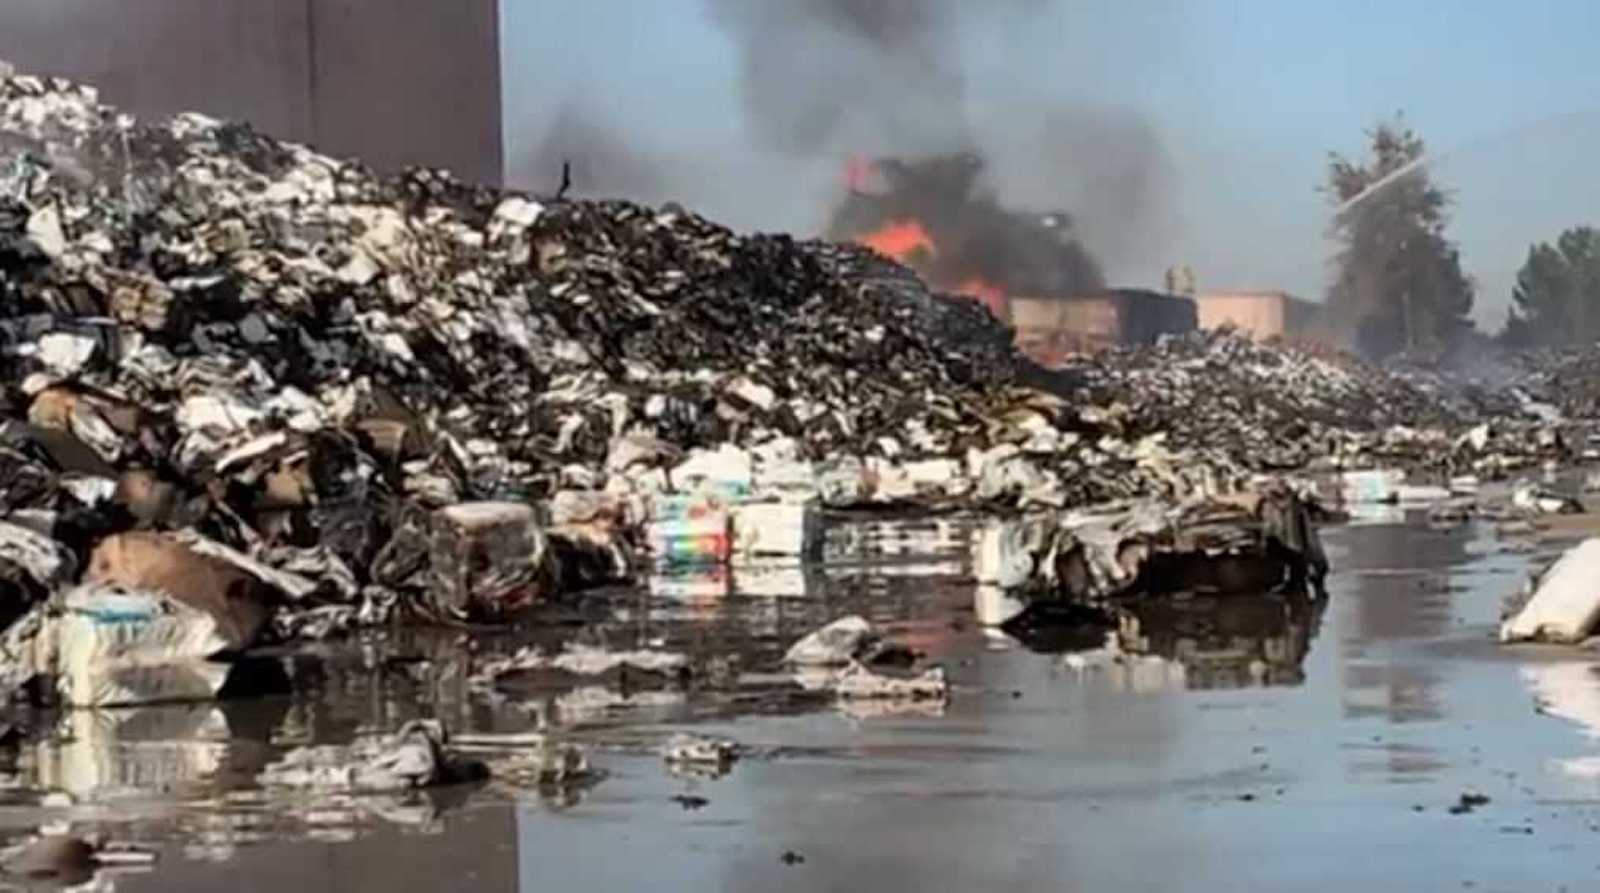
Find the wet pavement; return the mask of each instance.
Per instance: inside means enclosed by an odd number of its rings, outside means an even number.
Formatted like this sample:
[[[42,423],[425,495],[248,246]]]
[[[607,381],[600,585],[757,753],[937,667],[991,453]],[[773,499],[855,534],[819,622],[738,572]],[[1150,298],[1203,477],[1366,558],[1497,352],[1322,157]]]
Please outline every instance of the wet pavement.
[[[136,841],[160,853],[154,867],[97,878],[115,890],[263,890],[804,889],[1394,889],[1556,890],[1593,886],[1600,864],[1600,676],[1586,651],[1496,646],[1492,635],[1502,599],[1521,583],[1531,560],[1481,524],[1444,531],[1384,516],[1324,533],[1335,569],[1325,604],[1297,599],[1184,600],[1138,607],[1122,632],[1143,654],[1040,653],[977,624],[965,553],[968,528],[957,520],[852,525],[831,532],[833,560],[825,567],[679,576],[548,616],[537,632],[517,637],[411,636],[287,656],[286,694],[227,705],[70,713],[53,733],[23,743],[0,809],[0,827],[19,835],[48,822]],[[392,730],[413,716],[438,716],[499,772],[490,783],[406,798],[265,794],[252,778],[288,747]],[[949,704],[858,704],[847,709],[797,692],[776,666],[790,642],[826,621],[859,612],[948,667],[955,690]],[[471,680],[476,665],[529,639],[686,652],[700,672],[689,686],[650,678],[490,686]],[[586,746],[603,778],[559,787],[518,779],[520,743],[539,731]],[[655,748],[681,730],[730,737],[754,751],[721,777],[670,773]],[[1463,793],[1486,795],[1489,802],[1463,810]]]

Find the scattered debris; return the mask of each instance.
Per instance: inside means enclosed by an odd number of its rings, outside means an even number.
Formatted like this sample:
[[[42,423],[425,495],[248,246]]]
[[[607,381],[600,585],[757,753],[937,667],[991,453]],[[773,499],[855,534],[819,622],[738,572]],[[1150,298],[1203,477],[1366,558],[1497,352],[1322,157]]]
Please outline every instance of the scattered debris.
[[[1319,459],[1364,460],[1368,466],[1390,459],[1432,464],[1428,441],[1447,441],[1462,418],[1430,394],[1402,378],[1341,355],[1315,355],[1304,350],[1257,343],[1242,334],[1227,329],[1165,338],[1153,345],[1112,350],[1069,367],[1087,380],[1087,393],[1095,403],[1119,408],[1118,427],[1136,432],[1167,432],[1170,447],[1210,458],[1223,470],[1270,472],[1304,467]]]
[[[324,792],[386,792],[478,781],[487,777],[487,767],[481,762],[462,758],[447,749],[448,735],[440,722],[416,720],[408,723],[387,739],[366,739],[349,746],[316,746],[296,749],[262,771],[259,779],[262,786]]]
[[[662,755],[665,762],[676,771],[713,777],[725,775],[742,753],[742,748],[733,741],[683,733],[672,736],[662,747]]]
[[[430,615],[500,617],[541,596],[539,545],[504,543],[487,569],[459,561],[499,523],[451,509],[475,501],[527,502],[551,493],[610,493],[627,504],[654,484],[694,451],[760,450],[768,480],[827,456],[958,460],[987,437],[988,400],[1014,376],[1019,360],[1001,326],[969,302],[932,295],[908,272],[865,249],[775,236],[741,237],[680,210],[653,211],[621,202],[539,202],[418,170],[393,179],[197,114],[141,124],[102,104],[92,88],[24,75],[0,82],[0,123],[42,152],[20,154],[4,177],[12,210],[0,212],[0,239],[8,298],[0,318],[15,418],[7,461],[28,488],[11,487],[0,510],[86,511],[115,530],[112,508],[155,530],[200,529],[221,544],[279,569],[297,563],[319,588],[315,601],[278,606],[292,612],[338,604],[356,607],[355,623],[383,622],[364,605],[402,599]],[[798,544],[752,515],[750,552],[810,550],[803,516]],[[79,158],[87,180],[52,159]],[[282,624],[280,631],[326,630],[327,624]],[[311,570],[305,549],[325,556]],[[766,446],[787,438],[787,454]]]
[[[1425,369],[1381,370],[1341,355],[1257,343],[1234,331],[1189,334],[1086,358],[1047,375],[1015,351],[1010,332],[975,301],[932,293],[908,270],[862,247],[731,232],[681,209],[533,197],[460,183],[435,170],[390,177],[197,114],[139,123],[70,81],[15,75],[0,82],[0,124],[32,151],[10,152],[0,209],[0,267],[7,295],[0,322],[7,396],[0,513],[38,512],[43,534],[74,551],[130,529],[198,532],[280,598],[267,607],[276,635],[322,638],[389,621],[397,605],[431,621],[504,621],[527,605],[629,573],[618,542],[639,531],[658,559],[724,562],[741,555],[813,556],[821,507],[1068,509],[1139,497],[1170,504],[1238,492],[1255,473],[1314,467],[1426,467],[1488,475],[1566,453],[1558,408],[1530,397],[1461,396]],[[0,560],[28,567],[30,605],[65,564],[27,545],[11,559],[0,535]],[[1317,556],[1283,541],[1272,557],[1289,575],[1318,574]],[[594,523],[612,530],[558,538],[553,528]],[[530,504],[550,504],[550,530],[534,520]]]
[[[830,693],[842,701],[902,700],[909,701],[934,700],[942,702],[948,698],[948,686],[942,666],[916,670],[920,655],[905,646],[887,642],[877,628],[863,617],[852,615],[837,620],[801,638],[785,654],[784,663],[792,668],[795,679],[805,691]]]
[[[1585,510],[1583,504],[1576,498],[1551,491],[1536,484],[1523,484],[1513,492],[1510,503],[1513,508],[1531,515],[1583,514]]]
[[[914,675],[902,676],[879,673],[859,663],[852,663],[833,678],[832,687],[839,698],[847,700],[917,700],[946,701],[949,696],[949,684],[943,667],[934,666]]]
[[[791,646],[784,656],[784,663],[799,667],[824,667],[841,666],[856,662],[871,664],[894,663],[908,663],[915,657],[907,649],[887,643],[879,630],[864,617],[853,615],[839,619],[807,635]]]
[[[615,651],[570,642],[560,654],[548,655],[535,648],[525,648],[510,657],[488,661],[475,673],[476,678],[499,684],[545,680],[554,683],[570,682],[574,678],[616,677],[625,674],[632,684],[649,679],[656,679],[663,683],[683,681],[693,673],[689,657],[681,653],[651,650]]]
[[[597,774],[582,748],[569,742],[557,741],[546,737],[529,753],[519,753],[519,758],[512,763],[512,774],[534,782],[542,786],[564,786],[590,783],[595,780]]]
[[[1455,498],[1442,501],[1430,507],[1427,518],[1430,525],[1443,528],[1454,527],[1471,521],[1479,512],[1477,500],[1470,498]]]
[[[1468,814],[1481,807],[1488,805],[1491,801],[1489,797],[1480,793],[1472,792],[1463,792],[1457,802],[1448,808],[1449,815],[1461,815]]]
[[[1008,589],[1076,601],[1091,601],[1135,593],[1262,593],[1281,589],[1320,589],[1329,566],[1307,503],[1285,485],[1269,485],[1258,496],[1232,500],[1197,499],[1171,507],[1150,501],[1093,512],[1046,513],[993,522],[981,542],[977,557],[979,579],[1006,582]]]

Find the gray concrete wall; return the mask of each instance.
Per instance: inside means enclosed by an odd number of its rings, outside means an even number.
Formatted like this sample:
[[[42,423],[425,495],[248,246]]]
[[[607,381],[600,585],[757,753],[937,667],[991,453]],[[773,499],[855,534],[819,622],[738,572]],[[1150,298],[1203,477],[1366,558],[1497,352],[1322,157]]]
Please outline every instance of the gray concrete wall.
[[[107,100],[146,116],[192,109],[219,117],[248,120],[261,130],[342,156],[357,156],[384,170],[417,163],[448,167],[464,178],[499,183],[503,175],[498,0],[0,0],[0,57],[32,73],[60,74],[97,85]]]

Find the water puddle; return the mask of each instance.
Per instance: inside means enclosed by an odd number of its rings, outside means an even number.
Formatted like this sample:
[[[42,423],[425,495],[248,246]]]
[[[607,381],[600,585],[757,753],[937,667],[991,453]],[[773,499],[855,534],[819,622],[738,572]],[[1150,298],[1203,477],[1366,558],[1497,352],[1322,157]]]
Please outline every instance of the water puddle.
[[[5,762],[0,831],[16,838],[48,825],[135,841],[159,851],[156,865],[98,876],[99,888],[124,890],[599,889],[640,887],[970,889],[1321,889],[1346,884],[1382,889],[1551,889],[1600,875],[1600,857],[1585,856],[1600,832],[1600,676],[1587,652],[1499,648],[1491,638],[1501,600],[1528,560],[1497,549],[1487,524],[1437,531],[1414,519],[1339,527],[1326,535],[1336,570],[1328,598],[1181,598],[1132,604],[1100,647],[1094,642],[1021,642],[978,622],[994,606],[969,578],[970,521],[864,521],[830,531],[824,564],[662,573],[641,587],[604,593],[516,635],[403,634],[282,654],[284,693],[228,703],[66,713],[25,734]],[[300,744],[350,744],[425,716],[444,720],[461,746],[497,770],[490,781],[402,796],[299,796],[262,790],[260,771]],[[860,614],[949,671],[950,701],[839,703],[808,691],[780,667],[783,651],[805,633],[847,614]],[[681,655],[696,670],[690,678],[626,671],[576,679],[543,673],[487,683],[483,668],[531,646],[551,654],[578,647]],[[737,740],[746,756],[712,772],[665,764],[661,743],[683,731]],[[528,773],[530,742],[555,739],[584,747],[598,773],[579,782],[552,783]],[[1489,797],[1487,804],[1451,813],[1465,791]]]

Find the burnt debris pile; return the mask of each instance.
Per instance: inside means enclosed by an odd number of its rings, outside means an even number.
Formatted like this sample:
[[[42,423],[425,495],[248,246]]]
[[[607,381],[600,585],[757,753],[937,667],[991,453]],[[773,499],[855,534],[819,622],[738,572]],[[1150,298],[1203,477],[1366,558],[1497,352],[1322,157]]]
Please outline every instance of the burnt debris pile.
[[[428,589],[438,509],[466,502],[538,503],[583,491],[628,499],[679,489],[687,478],[743,463],[746,490],[778,479],[832,507],[896,504],[1058,508],[1116,498],[1226,491],[1262,469],[1300,467],[1386,426],[1461,423],[1422,392],[1382,372],[1220,335],[1172,339],[1048,374],[1017,357],[1008,331],[975,301],[933,294],[907,269],[865,248],[772,235],[739,235],[675,207],[656,210],[621,202],[551,201],[466,184],[426,169],[391,177],[201,115],[144,124],[100,102],[91,87],[21,75],[0,80],[0,450],[1,557],[14,611],[80,576],[97,544],[128,529],[184,533],[183,548],[225,558],[289,606],[270,627],[289,635],[381,620]],[[510,529],[515,512],[495,508],[458,543],[465,581],[477,580],[473,537]],[[505,588],[562,589],[566,576],[530,566],[506,575]],[[135,586],[148,577],[121,569],[94,582]],[[632,513],[595,508],[572,521]],[[612,552],[590,555],[609,569]]]
[[[1256,469],[1300,468],[1349,436],[1381,431],[1398,425],[1452,427],[1463,423],[1436,400],[1405,380],[1342,355],[1320,355],[1294,348],[1259,344],[1239,333],[1223,330],[1167,338],[1154,345],[1107,351],[1079,365],[1093,400],[1126,408],[1129,426],[1145,431],[1165,431],[1177,447],[1215,447]]]
[[[1113,349],[1070,365],[1067,371],[1082,378],[1084,399],[1113,409],[1125,426],[1137,432],[1164,432],[1172,449],[1204,453],[1213,462],[1241,473],[1396,466],[1414,470],[1499,475],[1542,459],[1572,458],[1556,433],[1582,413],[1565,414],[1533,398],[1529,389],[1416,367],[1378,368],[1345,353],[1320,348],[1258,343],[1239,333],[1225,329],[1166,337],[1152,345]]]
[[[959,399],[1011,374],[1000,328],[922,290],[900,270],[859,249],[773,236],[742,237],[692,215],[613,202],[539,204],[526,198],[463,185],[430,171],[390,180],[235,126],[188,115],[156,127],[137,125],[95,102],[93,92],[57,82],[15,79],[5,87],[4,126],[32,138],[38,150],[10,153],[6,179],[7,369],[16,383],[35,376],[17,401],[34,404],[41,388],[100,389],[90,402],[127,404],[162,421],[108,432],[92,449],[113,465],[130,458],[190,481],[251,429],[362,434],[346,444],[406,465],[427,459],[452,499],[555,490],[567,464],[599,468],[614,437],[644,427],[680,448],[719,444],[772,430],[799,437],[818,452],[865,449],[879,436],[916,420],[974,424]],[[977,331],[940,337],[958,319]]]
[[[1525,400],[1538,401],[1566,418],[1591,420],[1600,419],[1600,344],[1557,350],[1532,351],[1518,356],[1513,377],[1517,394]]]
[[[0,511],[67,545],[80,568],[95,543],[120,529],[188,530],[316,582],[322,597],[384,605],[427,583],[427,512],[469,500],[539,500],[564,489],[600,489],[617,470],[670,466],[695,449],[789,438],[802,460],[837,455],[958,455],[991,437],[986,399],[1013,378],[1016,360],[1007,331],[978,306],[929,293],[911,273],[861,248],[772,236],[741,236],[681,210],[652,210],[621,202],[541,202],[419,170],[393,178],[197,114],[143,124],[99,102],[93,89],[62,81],[17,76],[0,82],[0,363],[6,377]]]

